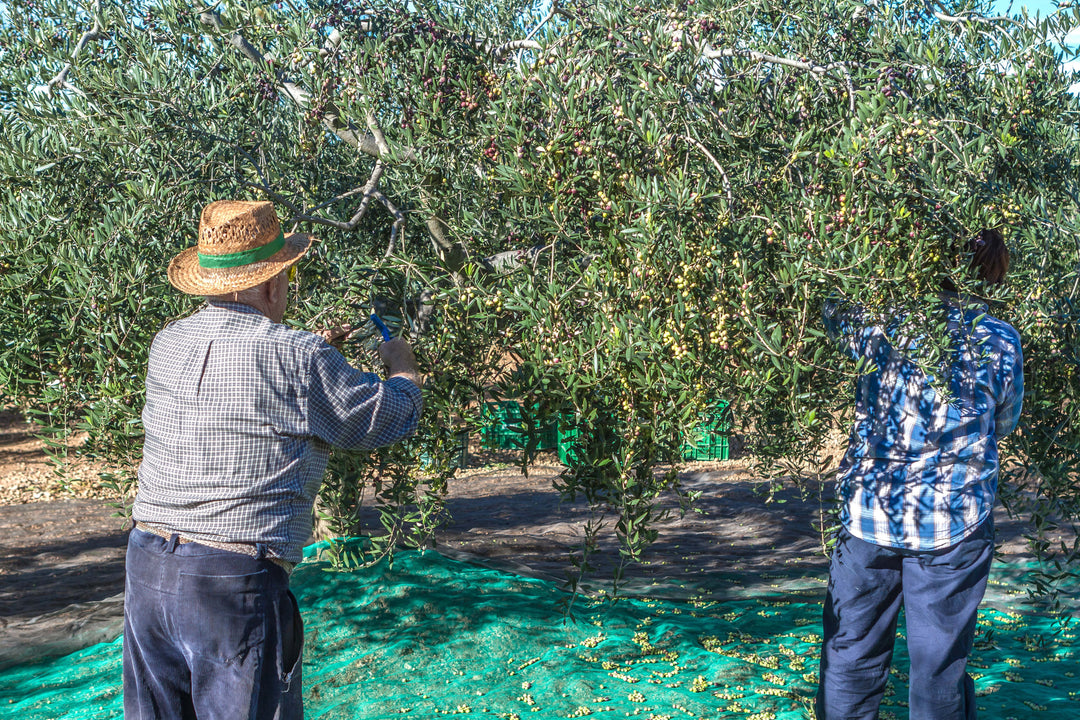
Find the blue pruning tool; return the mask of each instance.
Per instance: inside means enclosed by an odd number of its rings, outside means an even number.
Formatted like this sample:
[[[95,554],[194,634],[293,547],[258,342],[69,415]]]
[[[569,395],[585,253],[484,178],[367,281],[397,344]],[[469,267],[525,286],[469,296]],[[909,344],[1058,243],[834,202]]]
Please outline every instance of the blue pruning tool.
[[[379,306],[376,301],[376,294],[382,271],[382,267],[374,268],[374,274],[370,281],[369,302],[372,309],[370,316],[372,322],[381,334],[383,342],[390,342],[394,337],[386,323],[378,315],[376,310]]]
[[[389,342],[392,338],[390,330],[378,315],[373,312],[369,317],[381,333],[384,342]]]

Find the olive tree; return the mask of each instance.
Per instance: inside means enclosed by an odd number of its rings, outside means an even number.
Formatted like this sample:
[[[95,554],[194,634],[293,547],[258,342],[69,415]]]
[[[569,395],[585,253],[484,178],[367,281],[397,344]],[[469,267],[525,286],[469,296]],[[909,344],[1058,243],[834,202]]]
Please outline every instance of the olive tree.
[[[1017,326],[1024,340],[1028,389],[1021,429],[1003,443],[1002,495],[1012,510],[1034,518],[1036,548],[1066,569],[1077,566],[1077,548],[1048,547],[1046,533],[1079,517],[1077,332],[1077,106],[1061,42],[1080,14],[1066,7],[1044,18],[994,16],[986,2],[691,0],[650,3],[588,2],[331,0],[215,3],[10,0],[0,12],[0,188],[1,369],[4,399],[43,411],[54,428],[88,431],[84,449],[129,469],[111,478],[120,494],[131,492],[140,436],[141,381],[149,341],[164,322],[193,311],[198,302],[169,290],[163,269],[170,255],[195,242],[199,208],[220,197],[273,200],[285,225],[321,238],[300,271],[287,323],[310,328],[357,320],[376,308],[413,339],[429,381],[420,433],[410,443],[368,454],[335,454],[322,495],[333,529],[346,533],[365,492],[384,510],[383,550],[400,541],[426,542],[439,522],[458,430],[479,428],[484,398],[517,398],[534,429],[557,417],[578,435],[573,459],[555,484],[568,497],[583,496],[608,523],[591,524],[586,550],[599,532],[615,532],[626,560],[636,559],[654,536],[660,495],[678,488],[684,433],[719,399],[729,401],[752,452],[779,477],[826,479],[838,460],[823,453],[826,437],[850,418],[852,367],[824,335],[820,307],[829,295],[910,319],[927,339],[919,361],[931,370],[948,349],[933,311],[943,279],[994,300],[995,313]],[[988,292],[967,273],[963,243],[982,227],[1001,227],[1014,254],[1008,287]],[[375,361],[363,339],[345,350],[361,366]]]

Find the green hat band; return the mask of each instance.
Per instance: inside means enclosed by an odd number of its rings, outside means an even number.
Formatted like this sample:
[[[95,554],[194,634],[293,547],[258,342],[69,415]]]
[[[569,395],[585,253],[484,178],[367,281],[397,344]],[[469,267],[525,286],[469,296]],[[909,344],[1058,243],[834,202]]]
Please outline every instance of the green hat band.
[[[279,231],[278,236],[269,243],[252,249],[234,253],[215,255],[198,253],[199,265],[204,268],[230,268],[243,266],[270,258],[284,247],[285,241],[283,233]]]

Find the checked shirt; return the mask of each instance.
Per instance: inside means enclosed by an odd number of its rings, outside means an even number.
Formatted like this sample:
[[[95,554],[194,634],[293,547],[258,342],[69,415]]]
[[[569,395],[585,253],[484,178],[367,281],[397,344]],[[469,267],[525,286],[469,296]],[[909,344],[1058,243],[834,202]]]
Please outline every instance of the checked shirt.
[[[168,528],[196,541],[265,544],[271,556],[298,563],[312,528],[312,506],[327,465],[330,446],[360,451],[399,441],[415,432],[422,407],[421,391],[412,381],[398,377],[382,382],[377,375],[356,370],[333,348],[316,335],[276,324],[248,305],[214,301],[190,317],[169,324],[155,338],[150,353],[143,418],[145,442],[133,519]]]
[[[878,322],[860,307],[827,302],[823,313],[826,329],[864,369],[857,382],[855,420],[846,453],[838,471],[841,522],[853,536],[877,545],[920,551],[950,547],[975,531],[991,512],[995,500],[998,475],[998,440],[1017,427],[1024,392],[1020,337],[1012,326],[985,313],[987,308],[948,294],[941,296],[947,312],[947,330],[953,346],[944,379],[936,382],[895,346],[917,347],[900,336],[901,318]]]

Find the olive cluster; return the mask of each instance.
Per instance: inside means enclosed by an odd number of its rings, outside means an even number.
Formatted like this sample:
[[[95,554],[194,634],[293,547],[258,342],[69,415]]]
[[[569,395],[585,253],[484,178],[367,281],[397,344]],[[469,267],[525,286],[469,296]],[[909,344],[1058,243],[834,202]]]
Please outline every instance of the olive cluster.
[[[368,12],[362,3],[357,0],[327,0],[324,7],[319,10],[326,13],[326,21],[329,26],[342,29],[348,29],[359,28],[361,23],[370,17]]]
[[[903,72],[892,66],[886,65],[879,68],[878,73],[878,85],[881,92],[885,97],[892,97],[904,91],[903,81],[911,79],[914,75],[914,70],[909,69]]]
[[[256,75],[255,82],[256,88],[259,95],[264,101],[273,101],[277,96],[277,89],[275,83],[266,72],[261,72]]]

